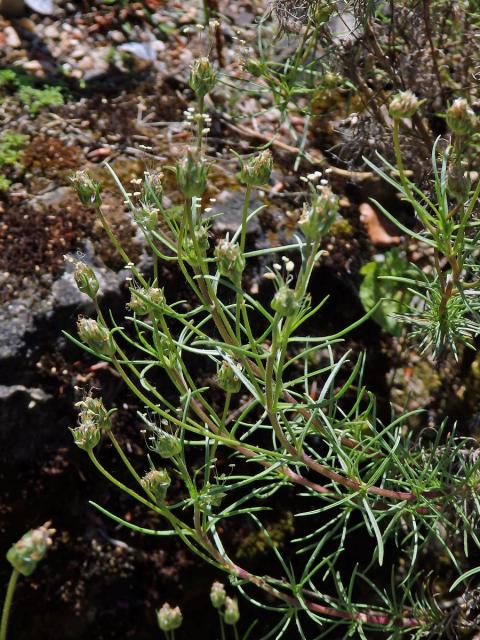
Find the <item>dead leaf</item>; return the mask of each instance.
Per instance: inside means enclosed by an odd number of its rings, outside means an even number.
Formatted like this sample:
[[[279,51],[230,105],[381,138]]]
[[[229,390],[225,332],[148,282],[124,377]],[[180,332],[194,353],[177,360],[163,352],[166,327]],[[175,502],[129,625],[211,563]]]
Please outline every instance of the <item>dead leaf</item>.
[[[366,203],[362,203],[359,207],[360,216],[360,220],[365,226],[371,241],[375,245],[392,246],[400,243],[400,237],[391,235],[387,232],[382,223],[380,216],[370,204]]]

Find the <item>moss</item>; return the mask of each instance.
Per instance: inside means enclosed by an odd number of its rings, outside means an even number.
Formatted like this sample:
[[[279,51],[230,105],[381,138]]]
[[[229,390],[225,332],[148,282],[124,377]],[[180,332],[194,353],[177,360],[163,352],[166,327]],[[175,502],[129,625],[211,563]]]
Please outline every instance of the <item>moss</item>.
[[[0,192],[1,192],[5,193],[9,188],[11,184],[11,181],[2,174],[0,174]]]
[[[64,101],[61,90],[57,87],[47,87],[40,89],[28,86],[24,86],[19,89],[18,96],[21,102],[27,109],[30,114],[34,116],[43,108],[48,106],[62,105]]]
[[[354,234],[354,229],[349,221],[343,218],[338,218],[332,225],[330,229],[330,235],[334,237],[340,237],[345,238],[350,237]]]
[[[9,69],[2,69],[0,72],[0,88],[5,87],[9,87],[15,84],[17,76],[13,70]]]
[[[8,174],[9,169],[22,167],[21,162],[23,151],[27,136],[11,131],[7,131],[0,139],[0,170],[0,193],[7,192],[11,184]]]
[[[27,137],[28,136],[11,131],[7,131],[0,140],[0,167],[9,166],[13,166],[19,162]]]
[[[286,538],[294,533],[294,520],[292,512],[288,511],[276,522],[272,523],[266,527],[267,535],[262,531],[255,531],[247,535],[242,537],[237,549],[237,558],[248,558],[252,559],[259,555],[264,554],[271,547],[272,542],[275,548],[280,548],[284,545]]]

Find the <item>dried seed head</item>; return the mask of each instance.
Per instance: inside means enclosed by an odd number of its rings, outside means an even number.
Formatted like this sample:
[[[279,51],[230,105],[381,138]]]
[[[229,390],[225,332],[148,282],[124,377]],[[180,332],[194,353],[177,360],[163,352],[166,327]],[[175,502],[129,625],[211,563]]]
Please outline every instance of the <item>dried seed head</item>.
[[[203,57],[196,60],[192,63],[189,79],[189,85],[199,98],[202,98],[213,90],[217,80],[217,75],[210,62],[207,57]]]
[[[241,251],[238,243],[231,242],[227,239],[223,239],[218,242],[214,252],[217,259],[218,267],[220,274],[236,284],[240,284],[241,276],[245,267],[245,259]]]
[[[406,90],[395,95],[391,101],[389,107],[389,113],[392,118],[397,119],[408,118],[413,116],[421,105],[421,102],[411,90]]]
[[[153,469],[144,475],[141,481],[142,486],[149,492],[153,494],[158,503],[164,502],[168,488],[171,483],[171,479],[167,470],[165,469]]]
[[[98,207],[102,204],[101,193],[101,187],[100,183],[94,180],[87,171],[82,170],[74,173],[70,178],[70,180],[79,198],[83,205],[91,207]]]
[[[97,295],[99,288],[99,282],[93,270],[82,261],[77,261],[74,273],[74,278],[78,288],[80,291],[88,296],[93,300]]]
[[[271,152],[268,149],[251,158],[245,163],[242,162],[239,177],[241,182],[250,186],[261,186],[268,183],[273,167],[273,160]]]
[[[313,23],[317,25],[321,24],[328,20],[335,9],[336,2],[329,0],[272,0],[272,9],[282,28],[288,31],[299,32],[301,28],[309,23]]]
[[[241,365],[237,364],[232,367],[227,361],[224,361],[218,366],[217,371],[216,382],[219,387],[226,392],[231,393],[238,393],[241,388],[241,380],[237,373],[241,370]]]
[[[223,607],[226,597],[226,593],[225,588],[223,584],[217,581],[215,581],[212,585],[210,593],[210,597],[213,607],[217,609]]]
[[[447,124],[451,132],[459,136],[464,136],[473,132],[477,124],[477,119],[474,112],[469,105],[466,99],[462,98],[457,98],[447,110],[446,118]]]
[[[55,529],[50,528],[50,523],[48,522],[40,527],[32,530],[23,535],[21,539],[12,546],[7,553],[6,557],[10,564],[20,573],[25,576],[31,575],[36,568],[38,564],[45,556],[52,543],[51,536],[55,535]]]
[[[115,345],[108,329],[103,325],[93,319],[79,317],[77,324],[77,328],[80,339],[95,352],[101,355],[106,355],[111,356],[115,353],[116,349]]]
[[[178,606],[173,608],[169,603],[164,603],[157,613],[157,618],[160,629],[167,632],[172,631],[177,629],[181,626],[183,619],[181,611]]]
[[[225,610],[224,615],[225,623],[230,625],[234,625],[238,622],[240,618],[240,614],[237,600],[233,598],[227,596],[225,599]]]

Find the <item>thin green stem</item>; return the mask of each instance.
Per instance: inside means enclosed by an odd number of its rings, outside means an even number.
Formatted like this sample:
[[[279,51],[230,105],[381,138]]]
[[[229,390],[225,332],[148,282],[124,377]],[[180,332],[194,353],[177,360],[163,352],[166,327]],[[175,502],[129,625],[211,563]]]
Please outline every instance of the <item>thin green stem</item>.
[[[113,484],[122,491],[126,493],[136,500],[150,509],[165,516],[171,516],[170,512],[167,510],[159,508],[158,506],[147,500],[133,490],[128,487],[111,475],[101,464],[96,457],[92,450],[88,450],[87,452],[91,460],[95,466],[100,472],[103,475]]]
[[[242,212],[242,223],[240,239],[240,248],[242,255],[245,251],[247,223],[249,205],[250,199],[253,187],[251,185],[247,185],[246,188],[244,202]]]
[[[124,464],[130,473],[145,492],[152,502],[155,502],[155,497],[148,489],[143,486],[141,479],[139,475],[135,470],[125,454],[118,441],[111,430],[108,431],[108,436]]]
[[[223,617],[220,611],[220,609],[217,609],[219,620],[220,626],[221,640],[226,640],[225,627]]]
[[[1,623],[0,628],[0,640],[6,640],[9,620],[13,597],[18,579],[21,574],[14,568],[13,568],[8,584],[5,598],[3,607]]]
[[[197,125],[197,151],[200,157],[202,150],[203,135],[204,113],[204,97],[199,95],[198,100],[198,112],[197,116],[198,120]]]
[[[207,561],[207,562],[216,566],[221,566],[217,560],[210,557],[193,545],[192,541],[188,539],[188,536],[192,536],[197,544],[202,547],[209,553],[211,553],[210,545],[206,544],[205,540],[197,535],[195,530],[190,527],[178,518],[166,507],[163,508],[151,503],[112,476],[100,463],[91,449],[88,454],[92,462],[100,473],[121,490],[152,510],[158,513],[168,520],[187,547],[200,557]]]
[[[136,268],[131,260],[124,250],[122,245],[115,235],[109,223],[106,219],[102,211],[100,206],[96,207],[96,211],[107,234],[110,240],[118,253],[124,261],[126,265],[130,265],[132,272],[138,280],[142,285],[142,286],[146,288],[149,286],[147,282]]]

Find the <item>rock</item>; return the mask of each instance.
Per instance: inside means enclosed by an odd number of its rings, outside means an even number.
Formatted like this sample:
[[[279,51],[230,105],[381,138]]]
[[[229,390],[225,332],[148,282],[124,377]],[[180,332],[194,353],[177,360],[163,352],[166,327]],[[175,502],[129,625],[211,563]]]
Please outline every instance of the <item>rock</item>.
[[[212,207],[211,215],[222,214],[214,218],[212,229],[217,235],[224,237],[228,232],[230,239],[241,224],[244,196],[242,191],[224,190],[216,197],[216,201]],[[256,216],[248,223],[247,232],[247,236],[257,236],[261,234],[261,228]],[[261,206],[261,203],[253,193],[249,203],[249,211],[251,212]]]
[[[41,338],[36,336],[37,327],[48,325],[49,331],[57,336],[61,335],[61,322],[70,317],[70,321],[80,313],[88,313],[91,309],[91,303],[88,297],[79,292],[73,280],[74,261],[79,260],[78,255],[72,254],[67,259],[65,273],[51,284],[43,283],[41,288],[34,280],[25,280],[14,299],[0,305],[0,371],[12,366],[16,368],[19,376],[14,382],[23,382],[21,376],[24,358],[30,342],[41,342]],[[92,242],[86,241],[83,247],[82,259],[93,266],[100,282],[103,294],[120,296],[126,271],[115,272],[109,269],[96,257]],[[71,196],[71,188],[61,187],[31,198],[32,215],[44,215],[46,210],[51,214],[64,215],[63,211]],[[6,287],[9,278],[5,275],[5,282],[2,286]]]
[[[51,0],[25,0],[25,3],[28,7],[31,10],[42,15],[46,15],[48,16],[54,14],[56,9],[54,2]]]
[[[58,440],[58,429],[61,421],[55,419],[56,412],[61,404],[58,399],[46,393],[40,388],[16,384],[14,385],[0,385],[0,451],[3,465],[12,465],[17,468],[19,464],[27,463],[31,465],[38,455]]]
[[[4,27],[5,45],[12,48],[19,48],[23,45],[15,29],[11,26]]]
[[[110,65],[109,59],[110,47],[99,47],[91,51],[78,61],[74,60],[70,63],[72,68],[83,73],[83,80],[90,81],[102,77],[108,72]]]
[[[114,43],[119,44],[124,43],[125,41],[125,36],[121,31],[117,30],[112,30],[107,33],[107,37],[109,37]]]
[[[45,27],[44,32],[44,36],[51,39],[58,39],[59,37],[59,28],[57,24],[50,24]]]
[[[37,60],[28,60],[22,64],[22,68],[26,71],[30,72],[36,75],[43,75],[44,73],[43,67],[42,67],[41,63]]]
[[[18,17],[24,14],[26,9],[24,0],[0,0],[0,13],[6,17]]]
[[[138,71],[144,70],[153,64],[156,60],[156,52],[155,48],[151,42],[128,42],[118,46],[117,51],[124,54],[128,54],[132,57],[135,69]]]
[[[46,393],[43,389],[39,388],[28,388],[22,385],[0,385],[0,401],[6,400],[18,393],[24,394],[28,395],[31,400],[35,403],[40,402],[44,402],[51,398],[52,396]],[[33,408],[32,404],[30,408]]]

